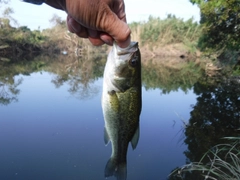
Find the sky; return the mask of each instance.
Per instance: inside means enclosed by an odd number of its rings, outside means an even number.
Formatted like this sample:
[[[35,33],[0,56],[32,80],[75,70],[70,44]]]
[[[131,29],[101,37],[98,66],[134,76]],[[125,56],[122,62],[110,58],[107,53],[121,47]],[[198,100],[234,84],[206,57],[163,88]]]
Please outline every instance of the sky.
[[[166,18],[167,14],[173,14],[177,17],[182,19],[187,20],[192,17],[193,17],[195,21],[200,21],[200,10],[196,5],[192,5],[188,0],[147,0],[149,1],[143,0],[125,0],[125,5],[128,24],[134,21],[138,22],[141,21],[147,21],[149,16],[151,15],[154,17],[159,17],[162,19]],[[31,30],[38,29],[42,29],[49,28],[52,26],[49,21],[54,14],[59,15],[64,21],[66,17],[66,13],[62,11],[55,9],[44,4],[39,6],[23,2],[19,0],[11,0],[9,6],[13,8],[14,11],[13,18],[17,20],[20,26],[28,26]]]

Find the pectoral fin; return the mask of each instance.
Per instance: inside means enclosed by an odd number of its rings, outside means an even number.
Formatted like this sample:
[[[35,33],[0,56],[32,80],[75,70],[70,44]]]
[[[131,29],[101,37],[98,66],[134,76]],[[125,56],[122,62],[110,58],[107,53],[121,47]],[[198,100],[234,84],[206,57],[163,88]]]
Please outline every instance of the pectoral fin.
[[[106,146],[109,142],[110,140],[110,139],[106,129],[106,127],[104,127],[104,141]]]
[[[133,137],[131,141],[132,149],[135,149],[138,143],[140,133],[139,130],[139,124],[138,126]]]

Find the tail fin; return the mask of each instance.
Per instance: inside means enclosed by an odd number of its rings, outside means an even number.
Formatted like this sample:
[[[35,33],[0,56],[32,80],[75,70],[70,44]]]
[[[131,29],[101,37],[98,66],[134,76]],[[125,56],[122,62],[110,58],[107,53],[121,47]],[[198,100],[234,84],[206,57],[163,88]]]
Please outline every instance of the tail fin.
[[[126,162],[118,163],[115,159],[111,158],[110,158],[107,163],[105,169],[105,178],[108,177],[112,176],[114,175],[117,179],[118,180],[126,180],[127,178],[127,173]]]

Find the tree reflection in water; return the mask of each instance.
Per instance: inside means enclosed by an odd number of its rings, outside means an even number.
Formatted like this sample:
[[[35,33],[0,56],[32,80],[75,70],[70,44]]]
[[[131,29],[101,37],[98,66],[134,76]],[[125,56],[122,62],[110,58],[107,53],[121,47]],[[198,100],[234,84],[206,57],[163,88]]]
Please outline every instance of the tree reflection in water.
[[[10,78],[3,78],[1,79],[0,80],[0,104],[5,105],[7,105],[13,102],[17,102],[17,96],[20,92],[20,90],[16,88],[22,83],[23,79],[22,78],[15,80],[14,78],[8,79]]]
[[[239,135],[238,129],[240,124],[240,78],[236,77],[214,83],[202,79],[202,69],[194,63],[185,62],[175,63],[176,61],[147,60],[143,62],[142,76],[143,74],[143,84],[147,90],[157,88],[162,89],[162,93],[167,93],[171,91],[175,91],[180,88],[185,92],[194,85],[194,92],[198,95],[197,102],[193,107],[190,120],[185,130],[185,142],[188,146],[188,150],[184,152],[187,158],[187,163],[200,161],[204,153],[216,145],[222,143],[227,143],[228,139],[221,139],[228,136],[235,137]],[[106,54],[96,54],[95,56],[77,57],[61,56],[51,57],[42,55],[29,60],[21,60],[6,62],[0,64],[0,104],[7,105],[13,102],[17,101],[17,97],[21,91],[17,87],[22,83],[23,79],[16,79],[16,75],[22,74],[28,75],[34,72],[38,72],[45,71],[54,75],[52,81],[56,88],[67,85],[69,92],[76,97],[81,99],[92,96],[98,92],[99,88],[91,84],[102,77],[106,59]],[[192,171],[191,173],[187,172],[180,174],[182,176],[171,176],[170,179],[202,179],[201,171],[196,172]],[[202,163],[209,163],[209,157],[202,159]]]
[[[90,56],[74,57],[76,56],[65,56],[61,55],[57,56],[51,56],[42,54],[38,56],[31,57],[30,59],[12,59],[8,62],[0,62],[0,104],[8,105],[12,102],[17,101],[17,96],[20,92],[17,88],[22,82],[23,79],[15,80],[18,74],[26,75],[30,75],[31,73],[45,71],[54,75],[52,81],[56,88],[58,88],[64,85],[70,86],[68,90],[70,94],[76,97],[81,99],[92,96],[98,92],[100,88],[92,86],[93,82],[102,77],[102,75],[106,59],[106,54],[101,54],[93,54]]]
[[[188,150],[184,152],[187,158],[187,163],[196,162],[202,161],[200,162],[206,165],[210,161],[214,159],[214,153],[210,153],[203,158],[203,155],[209,150],[216,149],[216,145],[223,144],[229,144],[229,139],[223,137],[239,137],[240,117],[240,77],[232,77],[219,83],[210,83],[210,84],[205,81],[200,81],[194,85],[194,91],[198,96],[196,105],[193,108],[189,122],[189,123],[185,130],[185,134],[186,138],[184,142],[188,145]],[[193,179],[197,180],[203,179],[203,175],[207,175],[208,171],[191,171],[198,168],[195,166],[191,166],[184,169],[178,169],[175,175],[170,177],[169,179],[184,179],[188,180]],[[217,154],[220,158],[225,159],[226,153],[222,153]],[[218,179],[219,176],[210,173],[211,177]],[[232,162],[228,162],[229,164],[234,163]]]
[[[101,54],[103,55],[94,56],[90,58],[88,57],[76,59],[74,59],[66,64],[62,65],[60,63],[57,72],[52,80],[52,82],[55,86],[57,88],[67,83],[69,87],[68,92],[69,90],[70,94],[80,99],[90,98],[92,96],[99,92],[99,88],[93,86],[95,80],[102,77],[102,75],[106,59],[106,55]]]

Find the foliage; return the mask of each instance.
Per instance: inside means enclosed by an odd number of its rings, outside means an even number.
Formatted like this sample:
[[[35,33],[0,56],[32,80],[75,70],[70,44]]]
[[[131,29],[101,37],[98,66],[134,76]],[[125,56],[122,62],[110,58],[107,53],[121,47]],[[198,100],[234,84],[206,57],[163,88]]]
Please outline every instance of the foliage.
[[[197,3],[200,8],[201,12],[201,23],[203,27],[203,32],[199,40],[199,45],[202,50],[210,50],[208,49],[221,50],[227,49],[234,50],[239,50],[240,46],[240,9],[240,5],[239,0],[201,0],[190,0],[193,4]]]
[[[2,10],[2,16],[5,18],[9,19],[13,24],[18,25],[18,23],[16,19],[15,19],[11,16],[14,12],[13,8],[9,7],[5,6],[7,7],[4,6],[5,9]],[[0,10],[2,8],[1,5],[2,4],[7,4],[11,1],[6,1],[2,0],[4,1],[0,1]]]
[[[57,15],[58,14],[53,14],[52,18],[49,20],[54,26],[63,25],[65,28],[66,22],[61,19],[62,18]]]
[[[167,18],[163,20],[150,16],[147,22],[135,23],[130,24],[130,28],[132,29],[133,39],[135,39],[144,45],[146,44],[150,44],[154,46],[167,45],[165,44],[176,43],[181,43],[185,44],[189,42],[193,43],[197,41],[199,37],[201,30],[199,26],[196,22],[194,22],[192,18],[186,21],[184,21],[181,19],[177,18],[173,15],[169,14]]]
[[[238,137],[227,137],[223,138],[229,142],[222,144],[218,144],[211,149],[206,152],[203,156],[202,159],[208,159],[208,163],[203,163],[201,160],[198,162],[188,164],[172,172],[170,176],[180,177],[178,178],[180,179],[186,179],[186,174],[187,174],[195,172],[194,179],[198,178],[199,177],[202,179],[204,176],[204,180],[212,179],[213,180],[229,180],[240,179],[240,154],[239,150],[240,146],[240,138]],[[196,177],[196,172],[198,173],[198,177]]]
[[[19,27],[17,28],[11,27],[10,22],[10,20],[6,18],[0,18],[1,25],[0,32],[0,40],[1,44],[6,44],[10,43],[17,44],[23,44],[21,45],[27,44],[31,44],[37,46],[41,45],[44,41],[45,40],[47,39],[45,35],[44,37],[39,30],[37,30],[31,31],[28,27],[24,26]]]

